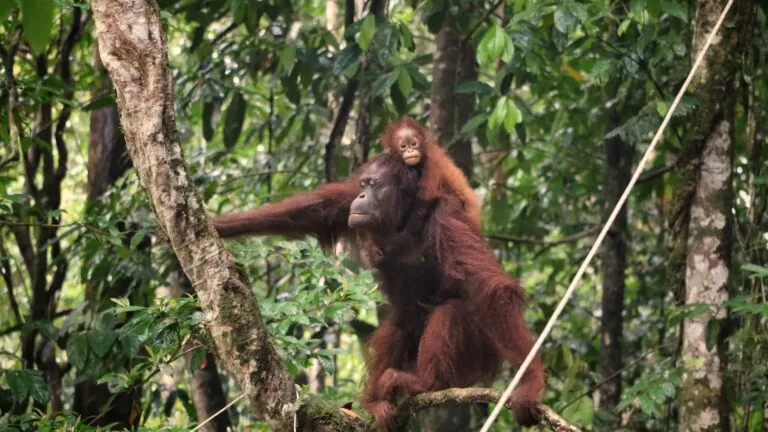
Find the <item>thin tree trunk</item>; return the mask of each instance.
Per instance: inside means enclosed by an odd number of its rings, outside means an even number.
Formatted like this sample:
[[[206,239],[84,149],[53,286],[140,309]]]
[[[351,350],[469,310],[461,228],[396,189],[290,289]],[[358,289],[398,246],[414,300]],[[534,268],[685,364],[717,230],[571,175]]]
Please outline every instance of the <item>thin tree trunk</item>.
[[[605,241],[600,268],[603,279],[601,310],[601,346],[599,371],[604,378],[613,377],[604,382],[600,389],[599,406],[611,412],[619,404],[621,393],[621,370],[623,366],[622,351],[623,316],[625,289],[625,273],[627,265],[627,208],[625,204],[617,217]],[[605,218],[610,214],[618,201],[631,176],[632,147],[626,144],[619,135],[604,141],[604,150],[606,158],[606,165],[603,186],[603,192],[605,203]],[[606,126],[606,130],[612,130],[620,125],[621,117],[614,113]]]
[[[749,34],[750,16],[755,5],[747,0],[737,0],[709,51],[693,84],[697,107],[690,117],[692,123],[682,150],[682,164],[673,202],[676,204],[671,222],[674,234],[672,272],[684,270],[682,296],[687,305],[707,304],[713,308],[707,313],[687,319],[683,322],[681,352],[683,364],[686,368],[680,392],[679,428],[683,431],[729,431],[727,402],[723,396],[727,327],[727,317],[724,304],[729,298],[728,286],[731,266],[732,208],[733,200],[731,186],[732,175],[733,127],[736,93],[734,87],[745,43],[744,35]],[[698,0],[694,26],[692,57],[698,54],[727,1]]]
[[[356,141],[358,145],[354,150],[354,167],[360,166],[368,160],[370,149],[370,145],[373,140],[372,120],[371,120],[376,98],[371,93],[371,84],[360,86],[361,92],[359,103],[358,115],[356,125]],[[387,1],[385,0],[371,0],[369,14],[374,16],[378,22],[383,18]],[[374,62],[370,59],[366,59],[361,66],[363,71],[371,71],[375,66]]]
[[[474,49],[472,43],[462,43],[463,37],[453,16],[449,16],[437,35],[430,103],[430,122],[440,144],[447,147],[449,153],[467,177],[471,179],[473,170],[472,141],[467,138],[460,139],[460,130],[473,113],[475,102],[473,94],[459,94],[455,92],[455,87],[463,82],[477,80],[477,72]],[[427,432],[433,431],[438,432],[465,431],[470,430],[471,416],[471,406],[448,403],[439,407],[426,409],[417,415],[419,425],[422,431]]]
[[[117,106],[108,106],[91,111],[88,156],[87,202],[89,206],[93,205],[130,166],[124,138],[120,130]],[[93,426],[118,425],[123,428],[132,428],[138,426],[140,407],[141,388],[137,388],[121,393],[114,397],[106,384],[100,384],[92,380],[87,380],[76,384],[73,405],[73,410]],[[124,277],[114,277],[109,287],[100,294],[98,287],[102,281],[89,281],[86,286],[85,299],[91,312],[95,313],[103,307],[105,298],[125,296],[132,282]],[[92,92],[92,98],[96,100],[112,93],[112,84],[99,58],[97,46],[94,55],[94,71],[103,76]],[[149,247],[149,242],[144,242],[144,249]],[[125,243],[130,245],[130,238],[126,238]],[[104,407],[108,402],[110,407]]]
[[[620,401],[623,363],[622,351],[623,329],[623,315],[625,296],[625,275],[627,266],[628,204],[624,204],[616,219],[603,247],[600,268],[603,280],[601,306],[601,345],[599,371],[605,381],[599,389],[599,407],[613,414]],[[604,151],[606,163],[602,186],[604,203],[603,217],[607,219],[617,203],[630,178],[634,148],[623,140],[620,134],[604,141]],[[636,112],[633,108],[639,104],[630,104],[622,109],[613,107],[605,128],[606,134],[620,126],[625,119],[624,112]],[[611,83],[606,87],[605,100],[610,102],[616,98],[621,83]],[[617,25],[613,24],[609,29],[609,38],[613,41],[618,40]],[[614,7],[614,12],[618,17],[623,13],[625,6],[623,2],[617,2]]]

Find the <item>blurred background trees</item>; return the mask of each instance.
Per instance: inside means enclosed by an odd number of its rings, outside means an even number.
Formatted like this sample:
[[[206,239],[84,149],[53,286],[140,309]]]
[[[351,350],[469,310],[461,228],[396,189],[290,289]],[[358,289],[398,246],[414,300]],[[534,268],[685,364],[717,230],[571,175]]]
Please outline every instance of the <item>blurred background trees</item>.
[[[530,296],[529,324],[540,331],[627,181],[725,2],[460,0],[396,1],[160,0],[169,40],[170,62],[176,81],[176,108],[185,157],[212,214],[256,206],[346,175],[381,148],[377,136],[390,120],[408,115],[430,125],[483,198],[485,234],[509,273],[522,279]],[[0,285],[0,424],[24,429],[112,427],[187,428],[220,409],[239,392],[209,352],[197,303],[155,223],[127,156],[110,82],[98,58],[91,13],[86,3],[69,0],[13,0],[0,3]],[[765,2],[736,1],[720,36],[631,197],[592,268],[542,351],[548,374],[547,404],[585,430],[765,430],[768,405],[766,306],[766,123],[768,92]],[[302,389],[338,406],[357,399],[363,367],[361,349],[382,312],[373,276],[341,257],[325,257],[314,242],[266,238],[230,243],[249,273],[276,346]],[[422,413],[413,429],[459,431],[476,429],[487,407],[445,407]],[[242,402],[205,427],[209,430],[267,430]],[[505,412],[496,428],[506,431],[515,420]]]

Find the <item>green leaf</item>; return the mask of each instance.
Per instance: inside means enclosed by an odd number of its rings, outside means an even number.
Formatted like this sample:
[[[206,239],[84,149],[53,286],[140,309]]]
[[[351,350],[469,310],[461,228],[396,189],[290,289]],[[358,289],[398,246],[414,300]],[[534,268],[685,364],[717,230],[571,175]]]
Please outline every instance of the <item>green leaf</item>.
[[[374,35],[376,28],[376,21],[374,16],[369,14],[363,21],[361,29],[357,39],[358,44],[363,51],[367,50]]]
[[[215,115],[219,108],[219,104],[215,101],[208,101],[204,102],[202,112],[202,127],[203,135],[204,139],[208,142],[212,139],[215,133],[217,117],[219,117]]]
[[[669,2],[662,2],[662,9],[664,12],[685,22],[688,22],[688,18],[687,13],[683,6],[677,2],[673,2],[667,1]]]
[[[38,371],[29,371],[25,370],[24,372],[28,375],[25,381],[27,381],[27,388],[29,396],[40,403],[47,404],[49,400],[49,390],[47,385],[40,372]]]
[[[232,149],[235,145],[242,131],[247,105],[244,97],[241,92],[236,92],[233,96],[227,109],[225,115],[223,137],[224,146],[228,149]]]
[[[411,92],[413,87],[412,81],[409,72],[405,68],[401,67],[397,69],[399,69],[398,84],[400,90],[403,96],[407,98]]]
[[[407,100],[404,95],[400,92],[399,86],[394,86],[394,85],[390,87],[390,96],[395,107],[398,113],[402,115],[407,111]]]
[[[359,61],[361,51],[359,46],[355,44],[350,44],[336,54],[331,72],[335,75],[347,74],[345,73]]]
[[[511,99],[507,99],[507,110],[506,115],[504,118],[504,126],[508,133],[512,134],[515,130],[515,126],[522,121],[522,114],[516,104]]]
[[[413,35],[408,26],[404,23],[399,25],[400,36],[404,48],[411,52],[415,51],[415,45]]]
[[[0,2],[0,24],[2,24],[9,16],[11,12],[14,8],[18,7],[18,2],[15,0],[4,0]]]
[[[24,378],[23,371],[19,370],[8,370],[5,374],[6,382],[11,392],[15,398],[19,399],[23,399],[27,397],[28,393],[28,387],[26,382]]]
[[[561,4],[555,12],[554,17],[554,23],[557,30],[563,34],[567,34],[576,29],[580,23],[584,21],[588,18],[588,14],[586,8],[581,4],[573,2],[566,2]]]
[[[190,363],[189,367],[191,373],[195,373],[200,368],[203,361],[206,357],[206,350],[203,346],[199,348],[194,350],[192,354]]]
[[[370,44],[369,51],[378,61],[381,65],[389,65],[395,57],[399,48],[400,40],[394,26],[388,22],[382,22],[377,27],[373,39]]]
[[[751,273],[755,276],[760,277],[768,277],[768,267],[765,267],[753,264],[745,264],[741,266],[741,269],[747,272]]]
[[[139,246],[146,236],[146,232],[144,230],[140,230],[132,236],[130,243],[130,249],[132,250],[136,250],[138,246]]]
[[[514,54],[514,44],[511,38],[502,27],[494,24],[487,31],[479,43],[477,50],[477,59],[481,66],[490,64],[500,58],[505,62],[509,62],[512,58]]]
[[[86,337],[84,333],[79,333],[70,335],[67,342],[67,354],[70,362],[76,369],[81,369],[85,366],[87,359],[88,347]]]
[[[489,115],[485,113],[483,113],[475,116],[471,119],[463,126],[461,130],[461,134],[468,135],[472,134],[478,127],[488,119]]]
[[[387,73],[379,76],[376,80],[372,85],[372,96],[380,96],[385,94],[394,84],[399,78],[399,74],[397,69]]]
[[[82,110],[86,111],[90,111],[102,108],[113,106],[115,105],[115,100],[113,94],[107,94],[91,101],[83,106]]]
[[[54,7],[55,5],[53,0],[24,0],[21,2],[22,22],[24,30],[24,37],[27,41],[32,49],[36,54],[40,54],[44,53],[52,38],[52,32],[54,21]]]
[[[95,330],[87,333],[87,338],[88,344],[93,352],[100,358],[103,358],[110,350],[116,339],[115,333],[111,331],[99,330]]]
[[[296,54],[297,50],[295,45],[291,44],[286,44],[280,52],[278,56],[279,62],[279,69],[285,74],[290,74],[294,66],[296,58]]]
[[[468,81],[460,84],[455,87],[455,92],[460,94],[467,93],[488,94],[493,92],[493,87],[492,87],[485,83],[476,81]]]

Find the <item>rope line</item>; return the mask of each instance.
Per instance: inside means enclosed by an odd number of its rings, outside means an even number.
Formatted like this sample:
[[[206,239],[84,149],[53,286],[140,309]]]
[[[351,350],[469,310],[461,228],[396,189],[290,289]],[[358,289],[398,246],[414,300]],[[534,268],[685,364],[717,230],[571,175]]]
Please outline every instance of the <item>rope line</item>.
[[[225,411],[230,407],[245,397],[245,394],[243,393],[228,404],[224,407],[215,413],[191,430],[190,432],[194,432],[200,429],[213,419]]]
[[[544,329],[484,424],[480,432],[488,432],[527,369],[556,322],[601,244],[604,239],[644,168],[661,137],[681,99],[691,82],[694,75],[701,63],[724,19],[733,3],[733,0],[729,0],[699,53],[685,81],[681,87],[654,137],[639,163],[633,175],[586,257]]]

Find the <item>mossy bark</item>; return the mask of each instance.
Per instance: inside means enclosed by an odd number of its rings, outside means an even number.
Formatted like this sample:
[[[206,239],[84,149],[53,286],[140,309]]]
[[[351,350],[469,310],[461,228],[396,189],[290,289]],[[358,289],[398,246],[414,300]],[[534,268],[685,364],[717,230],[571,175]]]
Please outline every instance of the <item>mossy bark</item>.
[[[749,16],[754,6],[751,1],[737,0],[721,28],[692,83],[693,94],[699,104],[690,117],[690,127],[681,150],[681,163],[673,196],[670,222],[672,237],[669,274],[671,287],[687,305],[706,304],[712,306],[709,312],[686,320],[683,324],[681,354],[686,372],[681,386],[679,422],[680,430],[687,431],[727,430],[729,421],[725,401],[722,395],[725,363],[726,312],[724,304],[729,298],[728,289],[731,260],[731,234],[733,127],[736,93],[734,88],[750,23]],[[698,55],[727,1],[698,0],[694,23],[692,59]]]
[[[168,240],[199,297],[211,338],[221,362],[235,378],[256,414],[264,418],[274,430],[289,430],[293,428],[296,391],[291,378],[270,342],[255,299],[245,276],[225,247],[206,215],[198,192],[190,180],[185,167],[175,122],[172,83],[172,78],[168,66],[166,39],[155,2],[144,0],[92,0],[91,4],[94,15],[101,58],[113,81],[127,146],[139,178],[148,195],[160,228]]]

